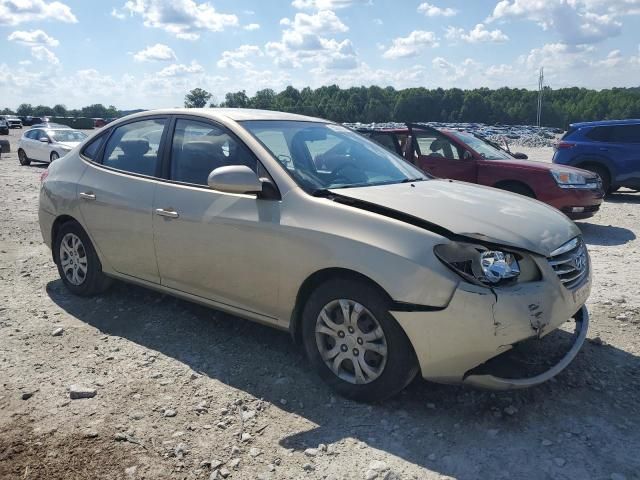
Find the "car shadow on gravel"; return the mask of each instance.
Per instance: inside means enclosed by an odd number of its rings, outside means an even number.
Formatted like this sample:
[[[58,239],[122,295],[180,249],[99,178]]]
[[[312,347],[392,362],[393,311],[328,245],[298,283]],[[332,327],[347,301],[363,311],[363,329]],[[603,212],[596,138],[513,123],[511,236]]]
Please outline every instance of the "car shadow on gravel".
[[[281,446],[298,450],[329,443],[339,451],[339,442],[357,441],[427,469],[460,479],[491,478],[555,478],[559,468],[557,457],[579,454],[579,465],[564,466],[564,478],[607,478],[611,471],[621,472],[635,479],[633,465],[638,465],[635,452],[640,446],[638,437],[629,438],[629,432],[640,430],[640,415],[631,415],[638,410],[635,396],[640,386],[640,362],[638,357],[601,342],[587,342],[573,364],[555,379],[539,387],[522,391],[492,392],[456,386],[436,385],[417,379],[402,394],[382,404],[364,405],[336,397],[312,371],[300,349],[294,345],[287,333],[142,288],[118,282],[102,297],[80,298],[70,294],[59,279],[47,284],[47,293],[54,302],[71,315],[109,335],[121,337],[179,361],[203,375],[270,402],[273,406],[306,419],[317,426],[306,431],[297,431],[278,439]],[[531,455],[535,455],[536,471],[531,471]]]
[[[577,225],[583,233],[583,237],[587,245],[612,246],[622,245],[627,243],[636,239],[635,233],[627,228],[610,225],[603,225],[585,222],[576,222]]]

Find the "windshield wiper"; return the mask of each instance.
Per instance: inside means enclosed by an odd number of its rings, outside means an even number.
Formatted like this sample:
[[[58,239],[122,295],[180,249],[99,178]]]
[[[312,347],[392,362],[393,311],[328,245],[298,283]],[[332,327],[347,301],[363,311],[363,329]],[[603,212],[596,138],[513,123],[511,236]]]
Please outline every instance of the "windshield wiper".
[[[315,197],[327,197],[334,194],[334,193],[329,190],[329,189],[319,188],[321,189],[316,189],[311,192],[311,195]]]

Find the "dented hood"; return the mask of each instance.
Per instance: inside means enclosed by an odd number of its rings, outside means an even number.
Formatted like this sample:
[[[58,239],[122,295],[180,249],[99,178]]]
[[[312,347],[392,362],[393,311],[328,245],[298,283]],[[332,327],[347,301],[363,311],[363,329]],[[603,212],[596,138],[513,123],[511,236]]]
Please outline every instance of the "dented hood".
[[[519,195],[492,188],[462,182],[435,179],[421,182],[365,187],[334,189],[330,191],[355,207],[373,210],[381,214],[401,220],[416,219],[432,225],[435,232],[442,233],[441,229],[459,235],[483,241],[527,250],[546,256],[563,244],[581,233],[578,227],[558,210],[538,201]]]

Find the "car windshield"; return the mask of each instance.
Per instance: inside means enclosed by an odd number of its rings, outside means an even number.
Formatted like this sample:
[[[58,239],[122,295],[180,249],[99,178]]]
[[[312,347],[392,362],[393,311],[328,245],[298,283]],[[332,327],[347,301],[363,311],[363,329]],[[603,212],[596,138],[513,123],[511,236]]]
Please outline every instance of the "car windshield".
[[[62,142],[80,142],[88,136],[84,133],[79,131],[68,129],[62,129],[60,130],[52,130],[48,131],[49,136],[51,137],[53,141]]]
[[[504,151],[496,148],[487,142],[471,134],[464,132],[451,132],[456,138],[475,151],[485,159],[490,160],[503,160],[507,159],[512,160],[514,158]]]
[[[317,194],[330,189],[370,186],[415,181],[428,180],[428,176],[395,154],[349,129],[339,125],[316,122],[266,120],[268,121],[242,121],[242,125],[263,144],[296,181],[303,188],[310,193]]]

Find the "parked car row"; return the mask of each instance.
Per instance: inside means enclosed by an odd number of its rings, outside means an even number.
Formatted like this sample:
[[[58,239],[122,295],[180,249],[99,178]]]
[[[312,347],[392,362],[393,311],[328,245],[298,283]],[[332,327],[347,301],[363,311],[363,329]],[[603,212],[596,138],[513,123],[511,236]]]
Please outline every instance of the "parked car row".
[[[44,241],[50,247],[62,281],[73,294],[88,296],[102,293],[114,278],[152,288],[288,331],[301,344],[319,376],[343,396],[366,401],[382,400],[402,390],[417,375],[438,382],[467,384],[498,389],[529,387],[550,379],[571,363],[585,340],[590,319],[585,305],[591,286],[590,258],[578,227],[559,211],[523,195],[470,183],[435,178],[424,171],[446,168],[475,182],[485,178],[498,179],[498,164],[516,173],[518,166],[514,158],[472,135],[410,125],[404,130],[358,132],[325,120],[278,112],[240,109],[166,109],[121,118],[85,140],[43,172],[38,218]],[[540,371],[503,374],[493,363],[514,346],[526,342],[546,345],[568,319],[574,322],[575,332],[558,362]],[[582,170],[551,166],[546,170],[525,163],[523,178],[541,178],[528,183],[536,194],[544,176],[559,195],[570,190],[589,192],[597,206],[603,192],[596,187],[566,188],[562,186],[597,183],[597,177]]]

